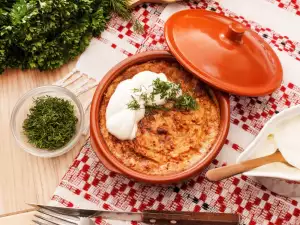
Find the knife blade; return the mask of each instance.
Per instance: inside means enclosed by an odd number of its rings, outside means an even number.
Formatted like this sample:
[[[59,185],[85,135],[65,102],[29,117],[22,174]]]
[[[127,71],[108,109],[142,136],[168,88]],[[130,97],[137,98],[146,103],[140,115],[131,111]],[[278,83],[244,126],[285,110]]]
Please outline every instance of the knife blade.
[[[91,218],[96,217],[101,217],[104,219],[131,221],[144,222],[144,223],[162,225],[166,224],[187,225],[238,225],[240,220],[239,215],[235,214],[225,213],[196,212],[187,212],[183,211],[179,212],[175,211],[163,211],[147,210],[140,213],[136,212],[124,212],[106,211],[86,209],[81,209],[60,207],[50,206],[35,204],[27,204],[29,205],[38,208],[46,209],[51,211],[65,215],[79,217],[87,217]]]

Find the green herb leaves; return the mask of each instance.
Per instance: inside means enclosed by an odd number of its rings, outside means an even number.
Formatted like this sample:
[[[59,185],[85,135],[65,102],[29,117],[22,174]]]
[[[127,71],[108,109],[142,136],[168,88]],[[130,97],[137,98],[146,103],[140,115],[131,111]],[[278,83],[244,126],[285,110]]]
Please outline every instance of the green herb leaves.
[[[90,40],[93,36],[97,36],[104,30],[112,12],[117,14],[126,19],[131,19],[131,15],[128,6],[127,0],[1,0],[0,5],[0,74],[6,68],[38,69],[43,70],[47,70],[57,68],[81,54],[89,44]]]
[[[78,120],[75,114],[74,106],[67,100],[60,98],[48,96],[44,96],[38,98],[34,100],[34,106],[30,108],[30,112],[27,116],[23,123],[23,127],[24,133],[27,137],[29,142],[38,148],[50,150],[54,150],[63,147],[67,143],[68,143],[75,133],[76,131],[76,125]]]
[[[136,98],[132,96],[132,98],[133,100],[127,104],[128,109],[135,110],[136,110],[140,109],[140,105]]]
[[[165,99],[168,101],[173,102],[173,107],[182,110],[195,110],[199,108],[198,104],[194,98],[190,95],[186,93],[182,94],[181,85],[170,82],[162,80],[158,78],[152,82],[152,86],[153,90],[150,94],[143,90],[143,88],[135,88],[132,90],[134,94],[138,96],[142,100],[145,102],[145,108],[147,111],[158,110],[169,110],[169,108],[155,104],[154,99],[156,95],[159,95],[161,99]],[[127,104],[128,109],[135,110],[140,109],[140,105],[136,97],[132,96],[132,101]]]
[[[199,108],[198,104],[194,98],[188,94],[184,93],[175,100],[175,108],[186,110],[195,110]]]
[[[180,86],[181,85],[170,82],[163,81],[158,78],[154,80],[152,85],[153,87],[153,91],[151,95],[160,95],[161,100],[162,99],[165,98],[169,100],[171,100],[175,99],[180,92],[181,90]]]
[[[144,26],[139,22],[141,21],[135,20],[134,21],[133,27],[134,31],[135,31],[139,34],[143,34],[145,30],[144,31]]]

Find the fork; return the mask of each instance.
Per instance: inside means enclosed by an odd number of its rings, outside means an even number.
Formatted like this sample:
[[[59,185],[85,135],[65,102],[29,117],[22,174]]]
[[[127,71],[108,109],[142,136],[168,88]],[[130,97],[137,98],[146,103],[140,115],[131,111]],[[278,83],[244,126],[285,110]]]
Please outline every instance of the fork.
[[[80,217],[72,216],[65,215],[57,213],[47,209],[41,208],[39,208],[34,216],[34,219],[31,221],[35,224],[42,225],[95,225],[95,223],[89,218]]]

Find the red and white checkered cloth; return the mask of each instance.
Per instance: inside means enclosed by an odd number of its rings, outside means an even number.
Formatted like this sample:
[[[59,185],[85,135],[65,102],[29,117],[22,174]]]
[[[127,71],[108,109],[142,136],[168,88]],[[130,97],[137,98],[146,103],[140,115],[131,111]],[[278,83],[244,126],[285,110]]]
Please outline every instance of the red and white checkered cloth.
[[[233,163],[246,146],[254,139],[265,123],[275,114],[288,107],[300,103],[300,42],[300,0],[235,0],[207,1],[193,1],[164,5],[145,4],[135,8],[134,14],[144,25],[146,33],[142,35],[134,33],[132,24],[116,18],[112,19],[107,28],[98,39],[105,47],[105,55],[116,64],[121,59],[139,52],[157,49],[168,49],[163,34],[163,27],[166,20],[172,13],[187,8],[208,10],[231,17],[255,31],[271,45],[278,55],[282,63],[284,72],[284,80],[281,87],[272,94],[264,97],[254,98],[234,96],[230,96],[231,110],[231,127],[226,143],[218,157],[208,168],[213,168],[229,163]],[[300,204],[297,199],[283,197],[269,191],[254,180],[245,176],[238,176],[219,182],[210,182],[204,178],[205,171],[198,176],[188,182],[172,186],[156,186],[141,184],[107,170],[97,158],[88,141],[79,154],[56,190],[50,204],[63,206],[124,211],[141,211],[146,209],[171,210],[235,212],[242,215],[242,224],[260,225],[269,224],[300,224]],[[96,218],[96,224],[131,224],[130,222],[106,221]]]

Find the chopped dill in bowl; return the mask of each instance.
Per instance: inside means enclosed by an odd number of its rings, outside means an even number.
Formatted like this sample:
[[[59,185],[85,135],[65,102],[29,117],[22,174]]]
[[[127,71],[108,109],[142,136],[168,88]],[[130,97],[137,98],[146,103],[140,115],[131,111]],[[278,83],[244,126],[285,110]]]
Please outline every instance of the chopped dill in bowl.
[[[40,149],[53,150],[59,149],[68,143],[74,135],[76,131],[76,126],[78,119],[75,114],[75,110],[74,107],[70,101],[62,98],[54,97],[46,95],[46,96],[39,97],[33,100],[34,105],[29,109],[29,113],[23,123],[23,130],[25,135],[28,139],[29,143]]]

